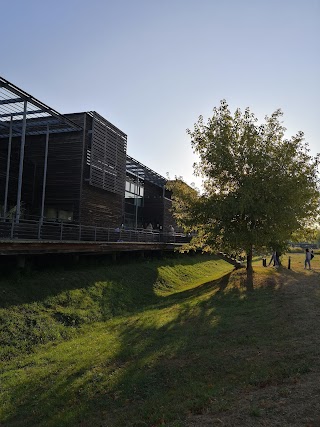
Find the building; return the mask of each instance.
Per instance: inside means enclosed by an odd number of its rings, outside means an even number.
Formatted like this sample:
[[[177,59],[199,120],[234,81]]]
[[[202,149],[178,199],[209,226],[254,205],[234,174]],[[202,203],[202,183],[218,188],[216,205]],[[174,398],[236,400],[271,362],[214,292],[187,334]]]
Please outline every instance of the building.
[[[168,231],[170,225],[175,224],[174,220],[171,213],[171,193],[165,188],[166,184],[166,179],[138,161],[127,155],[126,160],[126,178],[124,220],[125,226],[132,228],[146,228],[150,223],[154,229],[158,229]]]
[[[170,212],[171,205],[170,194],[165,188],[166,179],[131,157],[127,155],[127,135],[96,112],[85,112],[62,115],[4,79],[0,77],[0,206],[1,218],[7,220],[12,219],[17,222],[23,219],[36,219],[42,221],[59,221],[113,228],[123,225],[128,228],[142,228],[149,224],[154,228],[166,229],[174,222]]]

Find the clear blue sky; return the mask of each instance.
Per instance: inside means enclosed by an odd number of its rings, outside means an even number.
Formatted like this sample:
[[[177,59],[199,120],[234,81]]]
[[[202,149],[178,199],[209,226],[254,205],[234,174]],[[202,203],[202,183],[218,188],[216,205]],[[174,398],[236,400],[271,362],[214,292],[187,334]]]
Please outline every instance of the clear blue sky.
[[[284,112],[284,122],[290,136],[300,130],[304,131],[313,155],[320,151],[319,126],[320,83],[320,0],[68,0],[0,0],[0,75],[62,113],[95,110],[128,134],[128,154],[163,175],[182,176],[188,183],[201,181],[194,178],[192,165],[195,159],[185,130],[192,127],[201,113],[206,119],[224,97],[232,109],[249,107],[261,119],[280,107]]]

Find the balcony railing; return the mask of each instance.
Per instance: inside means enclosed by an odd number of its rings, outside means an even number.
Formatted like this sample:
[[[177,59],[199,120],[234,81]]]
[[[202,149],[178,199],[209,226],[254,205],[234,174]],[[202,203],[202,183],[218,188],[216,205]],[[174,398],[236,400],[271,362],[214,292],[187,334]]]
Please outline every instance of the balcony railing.
[[[58,222],[35,220],[27,220],[23,219],[18,222],[0,217],[0,240],[13,240],[62,241],[109,242],[149,242],[176,243],[178,244],[190,242],[190,237],[184,233],[160,232],[156,230],[150,231],[142,229],[135,230],[106,228],[102,227],[90,226],[65,222]]]

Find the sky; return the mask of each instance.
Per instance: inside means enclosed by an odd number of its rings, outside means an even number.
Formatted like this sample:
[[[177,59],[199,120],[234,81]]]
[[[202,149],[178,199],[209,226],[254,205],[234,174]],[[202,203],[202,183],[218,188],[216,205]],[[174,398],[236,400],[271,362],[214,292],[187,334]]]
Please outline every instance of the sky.
[[[289,137],[302,130],[314,156],[320,149],[320,140],[318,134],[320,90],[320,0],[77,0],[0,0],[0,75],[22,89],[61,113],[96,111],[128,135],[128,154],[165,177],[182,177],[188,184],[195,183],[197,187],[201,187],[201,179],[193,175],[193,163],[197,160],[185,129],[192,129],[199,116],[210,117],[214,107],[219,105],[221,99],[226,99],[231,110],[250,108],[260,120],[280,107],[284,111],[283,122]]]

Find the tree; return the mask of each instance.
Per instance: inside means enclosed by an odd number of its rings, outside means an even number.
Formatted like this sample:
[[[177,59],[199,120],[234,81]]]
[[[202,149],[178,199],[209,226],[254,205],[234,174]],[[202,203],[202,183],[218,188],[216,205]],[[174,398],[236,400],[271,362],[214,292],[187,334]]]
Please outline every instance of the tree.
[[[252,272],[252,262],[253,248],[260,249],[265,247],[275,250],[282,250],[294,232],[304,229],[315,221],[319,211],[319,180],[318,175],[319,155],[313,158],[309,153],[308,145],[304,140],[304,134],[299,132],[289,140],[285,138],[285,129],[281,123],[282,111],[277,110],[260,125],[252,112],[247,108],[243,113],[238,108],[232,116],[227,103],[223,100],[218,107],[213,109],[213,115],[205,125],[202,115],[194,126],[194,130],[187,130],[195,153],[199,155],[199,162],[194,165],[196,175],[201,176],[204,180],[204,190],[202,194],[182,185],[180,180],[172,181],[169,185],[173,193],[173,211],[177,223],[188,231],[196,230],[196,237],[191,241],[194,245],[238,253],[245,250],[247,257],[247,270]]]

